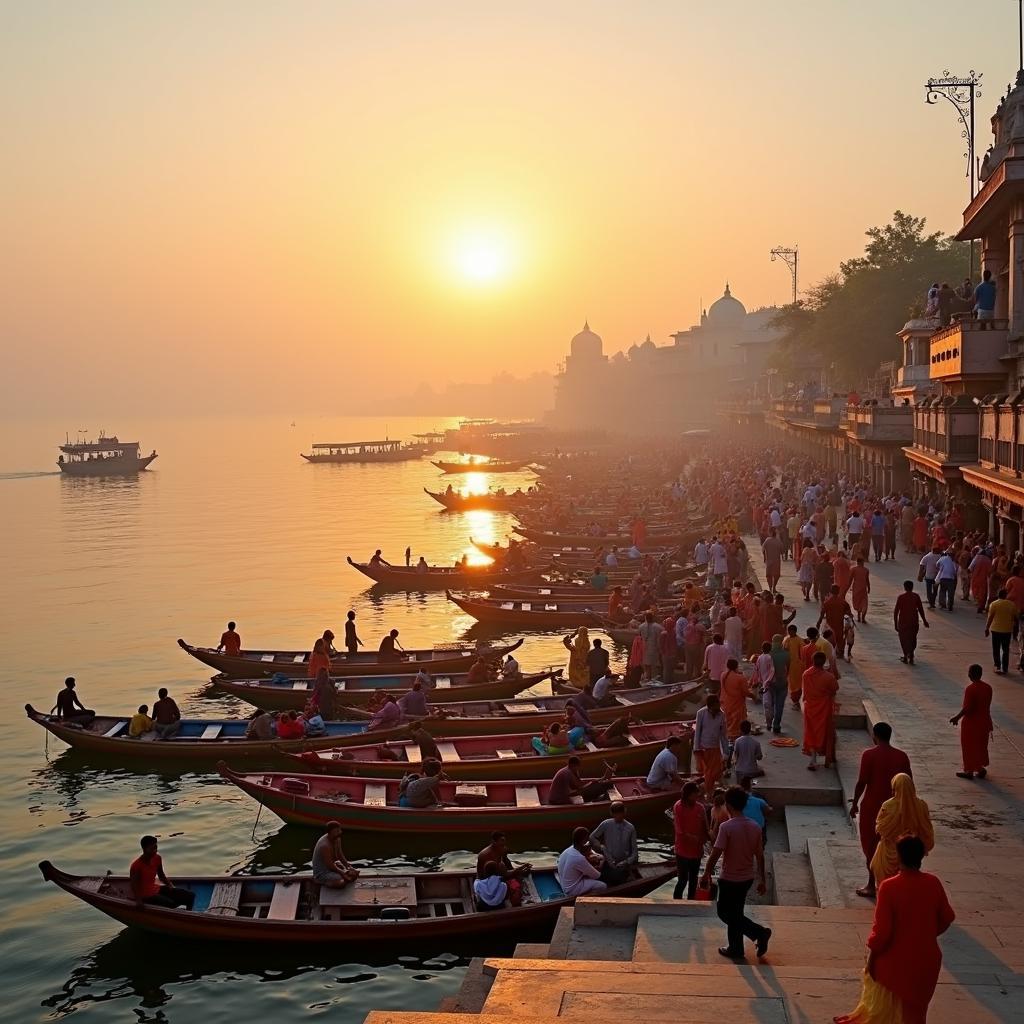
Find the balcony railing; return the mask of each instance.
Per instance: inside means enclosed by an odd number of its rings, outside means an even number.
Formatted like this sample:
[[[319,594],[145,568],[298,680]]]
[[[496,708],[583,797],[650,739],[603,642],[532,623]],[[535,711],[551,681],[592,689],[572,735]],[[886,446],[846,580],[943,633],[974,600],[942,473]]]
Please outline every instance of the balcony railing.
[[[906,406],[860,405],[848,407],[845,412],[845,428],[848,434],[867,441],[909,443],[913,440],[913,407]]]
[[[931,337],[930,356],[930,379],[939,379],[964,376],[998,376],[1004,372],[1001,358],[1007,353],[1009,321],[1005,319],[978,320],[972,319],[959,319],[948,325],[937,329]]]

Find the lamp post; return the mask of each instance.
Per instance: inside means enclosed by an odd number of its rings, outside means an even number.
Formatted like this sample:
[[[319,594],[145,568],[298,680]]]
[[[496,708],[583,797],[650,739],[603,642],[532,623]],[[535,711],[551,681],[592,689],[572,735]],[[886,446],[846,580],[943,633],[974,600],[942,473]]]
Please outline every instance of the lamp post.
[[[790,271],[792,279],[792,299],[794,306],[797,301],[798,289],[797,285],[798,281],[798,249],[795,245],[793,248],[778,247],[774,248],[770,251],[771,260],[774,262],[777,258],[782,260],[788,267]]]
[[[969,181],[969,201],[973,201],[976,192],[977,166],[975,151],[975,100],[981,96],[981,84],[982,74],[971,69],[967,77],[954,76],[946,69],[941,78],[929,78],[926,84],[926,104],[936,104],[939,98],[944,98],[953,106],[962,127],[961,138],[965,140],[966,150],[963,155],[967,164],[966,176]],[[970,273],[973,279],[973,239],[970,243]]]

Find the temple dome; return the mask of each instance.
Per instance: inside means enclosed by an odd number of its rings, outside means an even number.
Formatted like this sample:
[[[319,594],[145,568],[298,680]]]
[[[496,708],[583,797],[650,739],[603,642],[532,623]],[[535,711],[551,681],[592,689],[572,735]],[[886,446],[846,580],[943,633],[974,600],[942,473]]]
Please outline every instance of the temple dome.
[[[739,325],[746,316],[746,310],[743,304],[732,295],[727,282],[723,296],[713,303],[707,311],[707,323],[714,326],[728,326]]]
[[[603,357],[603,343],[600,336],[589,329],[589,322],[585,322],[584,328],[572,338],[570,349],[572,356],[595,357]]]

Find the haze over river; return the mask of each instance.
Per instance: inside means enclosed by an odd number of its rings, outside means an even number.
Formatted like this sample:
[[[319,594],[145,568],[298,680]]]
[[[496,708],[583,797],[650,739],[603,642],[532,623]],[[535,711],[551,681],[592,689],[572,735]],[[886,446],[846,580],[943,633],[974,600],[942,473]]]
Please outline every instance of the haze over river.
[[[75,675],[84,703],[102,713],[129,713],[167,685],[186,717],[249,715],[248,705],[203,694],[207,671],[177,648],[176,638],[214,645],[229,618],[235,620],[246,647],[308,648],[328,625],[340,635],[347,609],[356,609],[360,635],[369,648],[394,626],[406,648],[463,638],[472,622],[441,595],[374,594],[344,556],[364,560],[379,546],[390,561],[402,561],[406,545],[433,564],[449,564],[471,548],[468,540],[505,541],[512,520],[502,513],[446,514],[421,491],[447,482],[427,460],[386,465],[308,465],[298,456],[311,442],[395,438],[455,423],[435,419],[318,418],[291,426],[286,418],[214,418],[94,424],[160,453],[151,471],[127,480],[64,479],[56,471],[57,444],[79,424],[33,421],[5,427],[0,438],[0,501],[5,539],[0,551],[5,653],[2,693],[6,740],[0,748],[0,856],[4,918],[4,1006],[10,1020],[146,1021],[224,1021],[266,1016],[281,1022],[308,1020],[333,1009],[332,1019],[359,1021],[370,1008],[431,1008],[457,987],[469,955],[510,949],[325,949],[322,956],[252,948],[228,952],[130,932],[43,882],[35,864],[45,858],[74,872],[126,872],[142,833],[157,833],[168,874],[304,870],[316,835],[263,814],[254,830],[257,806],[208,772],[161,774],[91,765],[26,721],[23,704],[49,710],[65,676]],[[397,838],[348,836],[345,843],[350,858],[377,868],[469,866],[471,852]],[[527,671],[565,663],[559,636],[531,637],[518,656]],[[473,476],[451,478],[455,487],[528,486],[533,475]],[[538,861],[562,842],[534,841],[528,858]],[[654,834],[649,848],[660,850],[668,829]]]

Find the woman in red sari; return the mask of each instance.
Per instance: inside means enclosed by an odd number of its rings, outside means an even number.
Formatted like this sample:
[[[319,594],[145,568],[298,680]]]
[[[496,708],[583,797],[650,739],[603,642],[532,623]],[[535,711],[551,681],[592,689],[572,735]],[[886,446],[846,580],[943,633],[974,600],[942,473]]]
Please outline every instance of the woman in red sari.
[[[913,522],[913,550],[916,552],[922,552],[927,550],[928,538],[928,521],[925,516],[919,514]]]
[[[920,871],[925,846],[919,838],[909,835],[898,842],[899,872],[879,885],[872,929],[867,941],[868,954],[859,1004],[851,1013],[833,1018],[835,1024],[926,1024],[927,1012],[941,970],[942,956],[937,940],[956,919],[940,880],[936,876]]]
[[[958,777],[969,779],[976,777],[984,779],[987,775],[989,741],[993,726],[990,712],[993,693],[991,686],[982,679],[983,671],[980,665],[974,664],[969,667],[968,674],[970,681],[964,692],[962,709],[949,720],[955,726],[959,724],[963,766],[963,770],[956,773]]]

